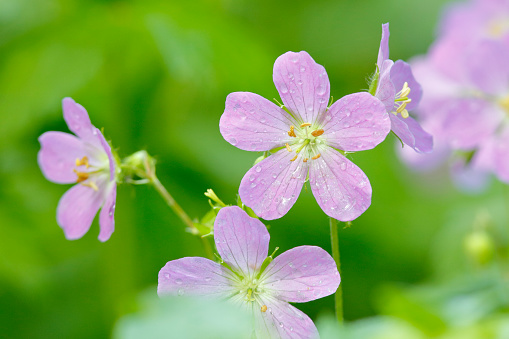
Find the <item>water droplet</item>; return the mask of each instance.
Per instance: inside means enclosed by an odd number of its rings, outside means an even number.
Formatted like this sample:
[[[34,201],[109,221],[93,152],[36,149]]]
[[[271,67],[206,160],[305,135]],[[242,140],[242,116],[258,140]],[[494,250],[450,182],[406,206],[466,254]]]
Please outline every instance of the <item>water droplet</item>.
[[[288,75],[288,77],[290,80],[294,80],[294,74],[291,72],[289,72]]]
[[[297,83],[300,87],[303,83],[302,80],[298,80]]]
[[[290,59],[293,63],[297,63],[298,59],[298,55],[296,53],[292,55]]]
[[[259,173],[261,170],[262,169],[261,166],[256,166],[255,171]]]
[[[293,262],[291,262],[287,265],[291,268],[293,268],[294,265]]]
[[[306,68],[303,66],[300,67],[300,72],[305,72]]]
[[[291,89],[290,92],[290,94],[294,94],[295,92],[295,90]]]
[[[249,178],[249,181],[253,181],[255,178],[254,174],[253,176],[252,174]]]
[[[320,84],[316,89],[316,93],[319,95],[324,95],[326,91],[326,87],[324,85]]]
[[[210,277],[206,277],[205,280],[207,282],[211,281],[212,278]]]
[[[307,107],[307,109],[309,112],[313,112],[313,107],[314,106],[310,105]]]
[[[260,182],[260,185],[264,186],[266,184],[266,180],[264,179],[263,178]]]
[[[166,279],[168,279],[172,276],[168,273],[165,274]]]
[[[345,116],[348,117],[352,114],[351,113],[349,110],[345,110],[344,113]]]
[[[231,144],[235,146],[237,143],[238,143],[236,138],[231,138],[230,141]]]
[[[293,327],[290,327],[290,331],[292,332],[293,331]]]
[[[178,295],[181,296],[184,294],[184,289],[178,289]]]
[[[284,326],[285,325],[281,322],[279,322],[279,325],[282,329]]]
[[[325,119],[328,121],[329,121],[333,118],[332,117],[331,115],[327,115]]]
[[[272,176],[274,179],[277,178],[277,173],[272,173]]]
[[[288,93],[288,88],[285,83],[282,83],[280,87],[281,93],[285,94]]]
[[[256,186],[256,183],[252,182],[254,183],[251,183],[250,187],[253,188],[257,187]]]
[[[346,165],[343,161],[343,164],[342,162],[340,166],[341,170],[345,170],[346,169]]]
[[[179,285],[181,285],[183,283],[182,279],[179,278],[175,280],[175,283]]]
[[[261,118],[260,121],[261,123],[265,123],[266,121],[266,119],[265,118]]]

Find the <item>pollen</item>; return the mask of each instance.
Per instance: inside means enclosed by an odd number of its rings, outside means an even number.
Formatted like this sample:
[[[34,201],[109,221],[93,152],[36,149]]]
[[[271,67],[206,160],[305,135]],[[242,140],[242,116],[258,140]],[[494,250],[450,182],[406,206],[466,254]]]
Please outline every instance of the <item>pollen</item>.
[[[262,306],[261,307],[261,312],[266,312],[267,311],[267,307],[268,306],[264,305]]]
[[[96,182],[91,181],[90,182],[84,183],[81,184],[81,185],[89,187],[93,189],[94,191],[98,191],[98,188],[96,184],[94,183]]]
[[[290,127],[290,131],[288,131],[288,135],[291,137],[296,137],[295,130],[294,132],[294,127],[292,124]]]
[[[78,183],[83,182],[89,178],[89,174],[86,172],[82,172],[78,171],[75,169],[72,170],[76,173],[77,177],[78,175],[77,182]]]
[[[308,158],[304,158],[303,161],[303,162],[307,162],[309,159]]]
[[[77,167],[85,165],[88,170],[89,166],[88,158],[89,157],[85,156],[80,159],[78,157],[75,162],[75,163]]]
[[[304,123],[299,126],[302,128],[306,127],[311,126],[311,123]]]
[[[312,132],[311,133],[312,136],[317,137],[323,134],[324,132],[324,130],[323,129],[320,129],[316,130]]]
[[[316,160],[321,157],[321,155],[319,152],[318,154],[310,159],[315,160]]]
[[[288,143],[286,143],[285,146],[288,152],[292,152],[292,150]]]
[[[297,153],[292,159],[289,160],[291,161],[295,161],[297,159],[298,155]]]

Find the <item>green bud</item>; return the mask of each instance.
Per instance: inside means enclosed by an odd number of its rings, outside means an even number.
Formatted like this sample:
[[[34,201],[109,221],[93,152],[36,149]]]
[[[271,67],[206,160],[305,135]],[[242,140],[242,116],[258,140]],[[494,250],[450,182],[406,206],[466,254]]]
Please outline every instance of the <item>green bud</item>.
[[[473,261],[481,265],[485,265],[489,263],[493,258],[495,250],[495,245],[491,237],[486,231],[481,230],[469,233],[464,240],[464,247],[467,254]]]

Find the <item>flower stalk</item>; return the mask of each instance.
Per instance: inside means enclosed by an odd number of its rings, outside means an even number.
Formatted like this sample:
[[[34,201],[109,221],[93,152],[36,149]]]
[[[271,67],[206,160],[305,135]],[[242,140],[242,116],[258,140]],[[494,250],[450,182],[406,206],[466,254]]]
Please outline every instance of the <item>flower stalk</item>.
[[[331,239],[332,255],[337,267],[338,272],[341,274],[340,254],[339,250],[338,233],[338,229],[337,220],[333,218],[330,218],[330,231]],[[343,318],[343,296],[342,285],[340,284],[335,294],[335,313],[337,320],[339,324],[343,324],[344,319]]]

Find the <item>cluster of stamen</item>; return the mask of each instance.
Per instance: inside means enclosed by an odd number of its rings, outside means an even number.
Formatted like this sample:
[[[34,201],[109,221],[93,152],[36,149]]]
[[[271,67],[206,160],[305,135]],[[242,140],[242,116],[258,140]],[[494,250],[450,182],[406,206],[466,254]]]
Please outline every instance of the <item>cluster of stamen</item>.
[[[324,134],[324,129],[317,129],[310,131],[312,124],[307,122],[300,125],[298,136],[296,133],[296,126],[291,125],[288,134],[291,137],[298,139],[293,145],[297,144],[301,142],[299,146],[295,151],[295,156],[289,161],[295,161],[302,150],[306,148],[310,152],[309,157],[305,157],[302,162],[307,162],[311,157],[311,161],[320,158],[321,154],[316,152],[315,155],[311,156],[311,152],[314,148],[318,137]],[[292,148],[288,142],[285,145],[287,152],[293,152]]]
[[[398,106],[395,112],[392,112],[397,115],[399,112],[403,118],[407,118],[409,117],[409,113],[406,109],[407,104],[411,102],[411,99],[407,96],[409,95],[411,90],[407,82],[405,82],[402,89],[398,92],[396,96],[395,101]]]
[[[98,191],[98,186],[92,181],[84,182],[89,179],[90,175],[90,172],[87,172],[79,171],[75,168],[74,167],[73,171],[77,176],[77,178],[76,182],[79,183],[84,186],[90,187],[96,191]],[[79,158],[76,159],[75,162],[76,167],[85,166],[86,169],[89,169],[90,165],[87,156],[83,156],[81,159]]]

